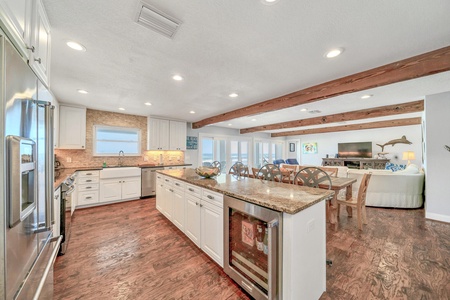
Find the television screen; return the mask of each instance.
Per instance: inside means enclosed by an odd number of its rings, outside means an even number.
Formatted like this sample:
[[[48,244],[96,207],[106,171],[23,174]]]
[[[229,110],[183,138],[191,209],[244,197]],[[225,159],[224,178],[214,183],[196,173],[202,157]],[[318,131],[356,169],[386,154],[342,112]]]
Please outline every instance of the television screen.
[[[338,153],[339,157],[348,158],[372,158],[372,142],[356,142],[354,143],[338,143]]]

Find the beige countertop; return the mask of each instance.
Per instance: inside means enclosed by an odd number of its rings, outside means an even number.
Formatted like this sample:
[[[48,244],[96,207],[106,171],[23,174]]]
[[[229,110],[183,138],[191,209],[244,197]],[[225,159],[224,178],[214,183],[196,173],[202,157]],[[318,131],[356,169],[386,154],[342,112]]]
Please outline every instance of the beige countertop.
[[[194,169],[190,168],[186,169],[164,170],[158,171],[159,173],[202,187],[233,197],[265,207],[290,214],[295,214],[321,201],[327,200],[333,198],[334,192],[328,190],[312,188],[282,183],[266,181],[245,177],[237,178],[233,175],[223,174],[214,178],[210,179],[203,178],[196,174]]]

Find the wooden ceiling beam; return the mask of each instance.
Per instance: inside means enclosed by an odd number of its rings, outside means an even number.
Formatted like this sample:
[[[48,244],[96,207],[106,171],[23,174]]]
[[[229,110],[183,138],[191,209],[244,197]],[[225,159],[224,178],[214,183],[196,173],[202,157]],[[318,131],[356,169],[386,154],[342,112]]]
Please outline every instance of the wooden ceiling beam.
[[[389,64],[337,79],[282,96],[272,99],[207,118],[192,124],[192,129],[197,129],[207,125],[246,116],[268,112],[310,103],[341,95],[365,90],[403,81],[430,75],[450,70],[450,45],[443,48]]]
[[[375,122],[356,124],[328,127],[310,129],[291,131],[275,133],[271,133],[271,137],[277,137],[288,136],[303,135],[325,133],[346,131],[359,130],[383,128],[414,125],[421,124],[421,117],[416,117],[414,118],[409,118],[392,120]]]
[[[256,132],[261,131],[274,130],[314,125],[341,122],[388,116],[408,113],[421,112],[424,110],[424,99],[411,102],[366,109],[355,111],[347,112],[324,116],[306,119],[283,122],[272,124],[252,127],[250,128],[245,128],[240,130],[241,134]]]

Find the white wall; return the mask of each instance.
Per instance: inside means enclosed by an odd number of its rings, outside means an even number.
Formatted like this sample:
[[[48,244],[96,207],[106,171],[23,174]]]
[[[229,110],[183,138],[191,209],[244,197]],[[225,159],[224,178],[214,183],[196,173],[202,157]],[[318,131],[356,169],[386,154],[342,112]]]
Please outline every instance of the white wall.
[[[401,159],[404,151],[414,151],[416,159],[410,162],[420,167],[422,164],[422,148],[421,143],[422,139],[421,130],[421,125],[415,125],[411,126],[407,126],[376,129],[351,131],[343,132],[327,133],[290,137],[290,139],[299,139],[301,144],[306,143],[317,142],[318,154],[301,154],[301,146],[296,149],[300,157],[299,163],[305,165],[322,165],[322,158],[325,158],[327,154],[333,158],[338,152],[338,143],[357,142],[372,142],[372,151],[373,157],[376,157],[377,153],[381,152],[381,148],[375,144],[383,144],[391,140],[400,138],[404,135],[413,144],[397,144],[393,146],[389,145],[385,146],[384,151],[389,153],[386,157],[390,159],[392,163],[401,164],[405,164],[408,162]]]
[[[426,200],[425,204],[426,218],[433,219],[450,223],[450,186],[449,182],[450,158],[450,152],[445,149],[444,145],[450,146],[450,92],[446,92],[425,97],[425,139],[426,143],[425,156],[426,184]]]

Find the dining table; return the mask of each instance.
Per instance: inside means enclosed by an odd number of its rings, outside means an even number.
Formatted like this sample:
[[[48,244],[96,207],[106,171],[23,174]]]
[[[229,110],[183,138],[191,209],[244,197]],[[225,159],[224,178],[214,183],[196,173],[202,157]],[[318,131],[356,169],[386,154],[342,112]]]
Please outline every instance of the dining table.
[[[328,183],[323,182],[319,184],[319,188],[326,189],[330,189],[335,192],[334,196],[330,201],[327,207],[327,218],[332,225],[336,231],[338,227],[337,212],[338,206],[337,202],[337,198],[340,191],[344,189],[346,190],[345,195],[345,200],[350,200],[352,197],[352,185],[358,180],[355,178],[330,177],[331,181],[331,189]],[[347,211],[350,218],[352,215],[352,208],[347,205]]]

